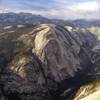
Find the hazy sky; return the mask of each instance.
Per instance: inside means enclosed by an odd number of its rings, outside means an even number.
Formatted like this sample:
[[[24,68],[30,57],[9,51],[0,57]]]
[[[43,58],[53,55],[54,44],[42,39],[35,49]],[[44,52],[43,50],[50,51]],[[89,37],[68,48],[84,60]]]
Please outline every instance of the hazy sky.
[[[0,12],[7,12],[5,11],[12,12],[27,12],[31,13],[30,12],[34,14],[39,14],[50,18],[54,18],[69,19],[84,19],[82,18],[89,19],[100,19],[100,0],[0,0]]]

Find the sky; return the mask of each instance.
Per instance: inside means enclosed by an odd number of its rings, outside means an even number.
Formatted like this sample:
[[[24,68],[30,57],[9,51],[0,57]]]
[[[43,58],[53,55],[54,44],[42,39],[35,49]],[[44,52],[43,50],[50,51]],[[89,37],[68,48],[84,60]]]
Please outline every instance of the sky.
[[[18,13],[21,12],[25,12],[30,13],[37,14],[50,18],[65,19],[63,20],[74,19],[100,19],[100,0],[0,0],[0,11],[1,13],[8,12],[14,12]]]

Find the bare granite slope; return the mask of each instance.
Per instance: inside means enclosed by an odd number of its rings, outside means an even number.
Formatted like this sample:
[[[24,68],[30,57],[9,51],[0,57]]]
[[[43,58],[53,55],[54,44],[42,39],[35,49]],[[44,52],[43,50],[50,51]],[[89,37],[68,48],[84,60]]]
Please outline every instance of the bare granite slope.
[[[4,47],[3,44],[0,49],[2,50],[0,59],[0,63],[2,67],[0,70],[1,74],[0,79],[0,84],[1,88],[0,97],[3,100],[62,100],[65,98],[67,98],[86,81],[88,74],[93,74],[95,72],[95,68],[90,65],[95,65],[95,61],[94,56],[96,53],[92,49],[96,43],[96,38],[89,32],[84,29],[78,29],[74,27],[69,28],[68,26],[65,27],[63,26],[51,24],[41,24],[31,30],[26,34],[20,34],[15,38],[9,40],[11,41],[7,41],[7,36],[5,42],[9,44],[12,43],[13,45],[11,49],[9,46]],[[2,45],[3,40],[2,38],[1,43]],[[98,61],[96,62],[99,62],[99,58]],[[8,37],[10,36],[9,34]]]

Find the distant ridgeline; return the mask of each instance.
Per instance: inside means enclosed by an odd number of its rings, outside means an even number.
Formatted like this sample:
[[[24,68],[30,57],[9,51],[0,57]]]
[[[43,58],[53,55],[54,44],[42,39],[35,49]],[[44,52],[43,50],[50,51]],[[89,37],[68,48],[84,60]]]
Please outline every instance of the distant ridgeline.
[[[0,26],[16,25],[21,24],[25,24],[32,25],[41,23],[41,24],[45,23],[46,24],[57,24],[68,25],[72,26],[85,27],[96,26],[100,26],[100,20],[86,20],[82,19],[78,20],[69,20],[55,19],[49,19],[40,15],[36,15],[29,13],[0,13]]]

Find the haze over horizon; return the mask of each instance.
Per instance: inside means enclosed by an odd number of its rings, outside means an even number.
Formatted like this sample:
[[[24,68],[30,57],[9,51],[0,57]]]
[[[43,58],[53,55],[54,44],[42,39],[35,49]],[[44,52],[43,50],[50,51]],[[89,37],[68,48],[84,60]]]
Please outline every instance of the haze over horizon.
[[[30,13],[37,14],[50,18],[65,19],[65,20],[68,19],[100,19],[100,12],[99,14],[100,8],[100,0],[0,0],[0,10],[1,14],[3,12],[26,12]]]

